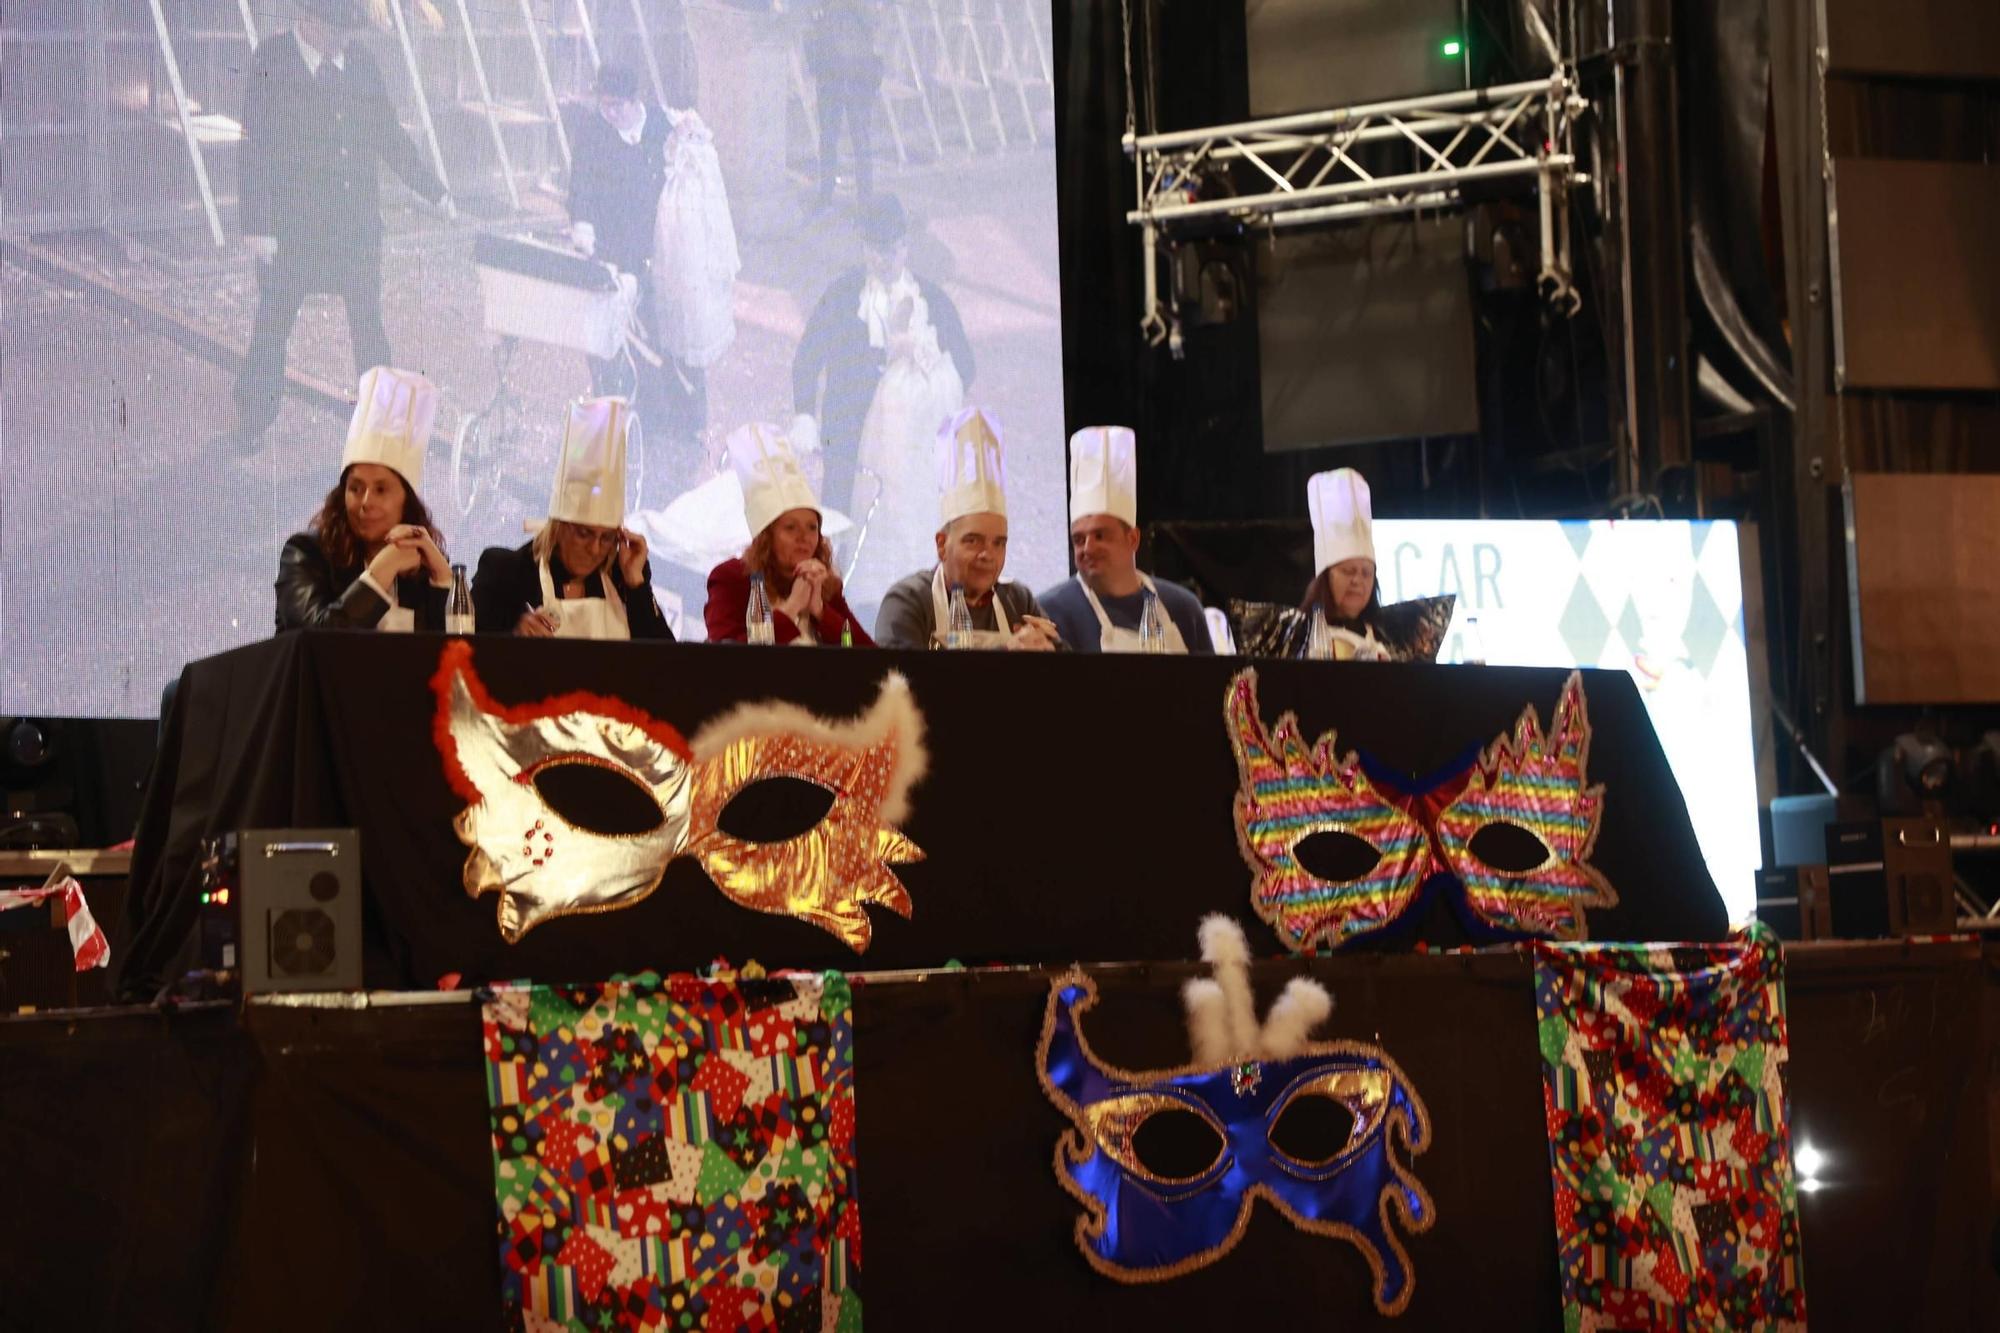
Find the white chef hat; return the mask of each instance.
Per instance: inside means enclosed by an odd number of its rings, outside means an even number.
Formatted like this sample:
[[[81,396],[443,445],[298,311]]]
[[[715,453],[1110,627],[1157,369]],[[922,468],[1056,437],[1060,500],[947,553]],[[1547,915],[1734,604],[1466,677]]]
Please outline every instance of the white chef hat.
[[[630,402],[622,397],[579,398],[568,405],[557,469],[548,510],[549,519],[603,528],[622,527],[625,517],[625,486],[628,440],[635,418]]]
[[[1316,573],[1342,562],[1354,558],[1375,559],[1369,486],[1361,474],[1350,467],[1312,475],[1308,484],[1308,507],[1313,530]]]
[[[394,469],[411,492],[421,494],[425,459],[439,401],[439,392],[427,378],[415,372],[377,365],[362,376],[341,459],[342,470],[357,463],[376,464]]]
[[[1122,426],[1089,426],[1071,436],[1069,456],[1069,514],[1072,522],[1087,515],[1108,514],[1134,526],[1137,522],[1136,436],[1130,428]]]
[[[761,422],[740,426],[726,441],[729,460],[742,488],[744,517],[752,539],[782,514],[795,509],[810,509],[823,515],[820,504],[804,474],[786,435],[775,426]]]
[[[980,513],[1006,514],[1005,475],[1000,421],[981,408],[968,406],[943,425],[936,436],[936,468],[940,494],[939,521],[940,530],[957,518]]]

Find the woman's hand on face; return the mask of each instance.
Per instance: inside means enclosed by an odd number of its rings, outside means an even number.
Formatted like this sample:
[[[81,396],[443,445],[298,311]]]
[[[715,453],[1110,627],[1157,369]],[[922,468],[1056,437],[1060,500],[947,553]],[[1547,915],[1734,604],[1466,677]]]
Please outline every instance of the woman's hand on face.
[[[796,623],[806,616],[813,600],[814,590],[810,581],[805,575],[806,564],[802,564],[795,572],[790,591],[776,609],[782,611]]]
[[[412,525],[400,525],[390,530],[389,542],[418,551],[423,566],[431,582],[442,585],[449,584],[451,579],[450,566],[429,532],[424,528]]]
[[[518,636],[545,638],[555,636],[555,624],[545,611],[538,610],[526,610],[516,624],[515,632]]]
[[[644,580],[648,557],[648,549],[645,537],[631,530],[623,529],[619,533],[617,560],[621,577],[625,586],[629,588],[637,588]]]
[[[795,573],[794,590],[804,585],[809,593],[805,609],[816,620],[824,612],[827,586],[832,576],[828,566],[817,559],[810,559],[800,563]]]
[[[403,575],[413,572],[423,565],[424,557],[414,544],[391,540],[368,563],[368,572],[375,582],[387,588]]]

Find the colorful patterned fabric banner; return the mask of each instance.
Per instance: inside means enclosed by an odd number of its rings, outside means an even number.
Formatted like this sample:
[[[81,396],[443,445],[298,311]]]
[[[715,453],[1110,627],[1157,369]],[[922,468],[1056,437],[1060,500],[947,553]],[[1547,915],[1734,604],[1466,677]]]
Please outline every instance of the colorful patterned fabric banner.
[[[504,1304],[509,1327],[524,1333],[582,1330],[851,1333],[861,1328],[859,1211],[856,1191],[850,993],[844,977],[833,975],[723,981],[650,975],[593,986],[496,988],[483,1010]]]
[[[1535,978],[1566,1333],[1626,1330],[1804,1330],[1805,1313],[1799,1220],[1786,1106],[1785,1067],[1788,1056],[1782,953],[1768,929],[1755,925],[1738,942],[1697,946],[1535,945]]]

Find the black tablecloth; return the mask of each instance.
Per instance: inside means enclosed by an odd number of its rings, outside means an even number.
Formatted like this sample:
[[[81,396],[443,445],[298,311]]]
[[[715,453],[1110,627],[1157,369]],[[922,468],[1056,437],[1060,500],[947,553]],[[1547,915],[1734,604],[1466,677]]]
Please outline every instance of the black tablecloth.
[[[479,1330],[499,1327],[499,1273],[489,1127],[477,1005],[353,1011],[251,1007],[240,1026],[232,1011],[0,1021],[0,1330]],[[1452,957],[1344,957],[1307,963],[1337,999],[1327,1035],[1379,1039],[1428,1104],[1435,1142],[1413,1165],[1436,1204],[1436,1227],[1407,1241],[1417,1280],[1408,1311],[1386,1320],[1371,1306],[1365,1264],[1348,1244],[1299,1232],[1261,1204],[1239,1246],[1214,1266],[1166,1283],[1128,1287],[1095,1274],[1070,1239],[1078,1208],[1056,1182],[1050,1158],[1066,1123],[1037,1087],[1033,1055],[1048,988],[1040,973],[972,973],[856,985],[854,1011],[863,1298],[870,1330],[1363,1328],[1435,1330],[1560,1328],[1553,1217],[1529,959],[1515,952]],[[1975,945],[1814,945],[1788,952],[1791,1130],[1826,1153],[1825,1190],[1801,1196],[1806,1290],[1814,1330],[1977,1330],[2000,1318],[1991,1256],[1992,967]],[[1104,1059],[1148,1069],[1188,1058],[1179,986],[1198,967],[1158,964],[1097,971],[1103,1001],[1088,1015],[1089,1040]],[[1265,1003],[1301,964],[1274,960],[1253,970]]]
[[[512,706],[579,689],[624,699],[688,734],[745,700],[787,699],[828,717],[850,716],[872,701],[886,672],[902,671],[926,720],[930,765],[906,828],[927,858],[898,870],[916,905],[910,921],[876,910],[874,943],[863,958],[814,926],[733,906],[689,858],[674,862],[657,892],[628,910],[547,921],[510,947],[496,931],[493,900],[472,901],[458,886],[465,854],[451,823],[464,804],[449,787],[430,733],[441,636],[316,633],[289,634],[190,665],[182,676],[143,815],[133,873],[134,942],[124,961],[124,994],[147,997],[186,955],[202,836],[240,828],[359,827],[363,838],[371,984],[428,987],[440,976],[594,980],[618,971],[702,967],[719,956],[773,966],[898,968],[946,963],[1186,959],[1201,914],[1226,910],[1244,921],[1260,954],[1279,944],[1253,917],[1231,812],[1239,778],[1222,717],[1225,688],[1242,659],[905,653],[477,638],[475,666],[496,700]],[[1585,672],[1591,726],[1589,777],[1608,793],[1593,861],[1619,890],[1620,905],[1589,914],[1593,939],[1719,939],[1728,926],[1673,778],[1634,683],[1624,673]],[[1559,670],[1258,661],[1265,721],[1294,709],[1311,735],[1327,730],[1411,775],[1429,773],[1510,729],[1530,702],[1548,724],[1567,673]],[[1432,939],[1451,940],[1455,930],[1440,909],[1428,921]]]

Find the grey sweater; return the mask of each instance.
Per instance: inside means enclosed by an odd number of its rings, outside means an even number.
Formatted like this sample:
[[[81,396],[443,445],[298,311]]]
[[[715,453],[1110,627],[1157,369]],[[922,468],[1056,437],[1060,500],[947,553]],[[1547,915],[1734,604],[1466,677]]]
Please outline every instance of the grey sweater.
[[[881,648],[930,649],[937,626],[932,597],[932,569],[911,574],[886,590],[874,626],[874,639]],[[1003,580],[995,586],[994,594],[985,604],[969,608],[974,629],[993,630],[999,628],[994,608],[996,600],[1004,605],[1010,625],[1018,627],[1024,615],[1044,615],[1032,592],[1023,584]]]

